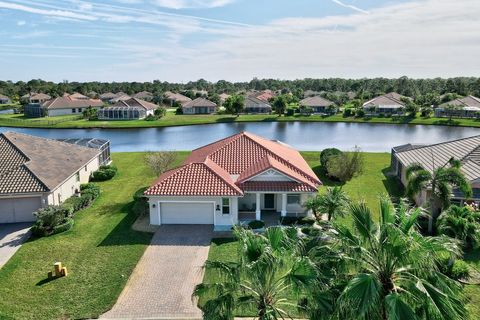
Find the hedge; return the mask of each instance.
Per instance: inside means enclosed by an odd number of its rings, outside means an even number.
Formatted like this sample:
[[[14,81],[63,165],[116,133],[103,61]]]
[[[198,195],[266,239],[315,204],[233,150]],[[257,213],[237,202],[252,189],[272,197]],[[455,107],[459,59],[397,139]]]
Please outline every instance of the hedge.
[[[248,223],[248,227],[252,229],[262,229],[265,225],[265,223],[263,221],[259,220],[253,220]]]
[[[104,181],[112,179],[116,174],[118,170],[115,166],[111,165],[102,165],[104,166],[100,166],[98,170],[94,172],[93,173],[91,179],[89,180],[93,182],[98,181]]]

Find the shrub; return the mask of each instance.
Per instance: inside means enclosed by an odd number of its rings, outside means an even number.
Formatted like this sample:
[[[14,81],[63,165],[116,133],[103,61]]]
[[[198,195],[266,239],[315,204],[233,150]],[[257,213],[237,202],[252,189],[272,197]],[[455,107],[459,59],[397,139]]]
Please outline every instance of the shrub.
[[[364,117],[365,115],[365,111],[363,109],[359,109],[357,110],[356,111],[355,116],[361,118],[359,117]]]
[[[265,225],[265,223],[263,221],[259,220],[254,220],[248,223],[248,227],[252,229],[262,229]]]
[[[296,111],[292,108],[288,108],[286,112],[286,116],[293,116],[295,112]]]
[[[324,149],[320,154],[320,163],[322,167],[326,169],[327,168],[327,164],[330,159],[331,158],[335,156],[341,155],[343,152],[338,149],[334,148],[326,148],[328,149]]]
[[[150,115],[146,116],[144,120],[147,121],[154,121],[158,119],[153,115],[149,114]]]
[[[361,152],[360,148],[356,147],[352,152],[344,153],[332,157],[328,160],[327,165],[327,172],[329,176],[334,177],[340,181],[345,183],[358,176],[362,174],[364,169],[364,156]]]
[[[43,208],[38,209],[34,214],[37,218],[35,223],[32,228],[32,233],[37,236],[47,236],[52,234],[55,228],[66,222],[66,220],[71,216],[68,210],[60,206],[48,206]]]
[[[158,107],[154,112],[154,117],[155,115],[156,119],[159,119],[165,116],[166,114],[166,108],[164,107]]]
[[[438,233],[461,240],[465,248],[477,248],[480,244],[480,212],[471,210],[468,206],[461,207],[453,205],[441,213],[437,221],[437,227]]]
[[[353,114],[353,112],[351,108],[348,108],[344,109],[343,113],[343,117],[351,117]]]
[[[68,217],[64,223],[54,227],[52,232],[50,235],[61,233],[69,230],[73,227],[74,223],[74,219]]]
[[[310,217],[302,217],[298,220],[298,224],[301,225],[305,225],[312,226],[315,222],[316,220],[314,218]]]
[[[285,217],[281,217],[280,220],[280,224],[283,225],[288,226],[297,224],[297,223],[299,220],[299,218],[295,217],[291,217],[287,216]]]
[[[302,233],[303,233],[309,236],[316,236],[320,235],[321,231],[322,230],[311,227],[304,227],[302,228],[301,229]]]
[[[105,166],[100,166],[100,167],[97,171],[93,172],[92,176],[90,180],[91,181],[104,181],[112,179],[116,174],[118,169],[114,166],[108,165]]]
[[[455,260],[452,267],[451,268],[450,276],[454,279],[461,279],[468,278],[470,274],[469,267],[469,266],[465,261],[461,260]]]

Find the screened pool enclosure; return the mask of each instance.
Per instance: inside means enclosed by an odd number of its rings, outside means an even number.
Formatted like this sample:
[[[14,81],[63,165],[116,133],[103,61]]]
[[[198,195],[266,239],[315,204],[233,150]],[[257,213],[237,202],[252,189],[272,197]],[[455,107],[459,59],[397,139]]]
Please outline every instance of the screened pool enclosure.
[[[113,106],[111,107],[107,107],[102,109],[98,111],[98,120],[129,120],[142,119],[147,116],[147,112],[144,108],[126,107],[117,107]]]

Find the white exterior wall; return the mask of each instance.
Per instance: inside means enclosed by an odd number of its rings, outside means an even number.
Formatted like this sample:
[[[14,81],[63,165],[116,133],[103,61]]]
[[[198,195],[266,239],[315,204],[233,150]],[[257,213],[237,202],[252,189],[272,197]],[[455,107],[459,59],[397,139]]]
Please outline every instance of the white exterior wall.
[[[150,196],[148,197],[150,216],[150,224],[155,225],[159,225],[161,222],[159,218],[161,214],[160,213],[160,207],[159,202],[166,201],[175,202],[173,201],[184,202],[212,202],[214,205],[214,224],[217,226],[228,226],[233,225],[238,223],[238,197],[219,197],[185,196],[181,197],[169,196]],[[230,214],[222,214],[222,198],[230,198]],[[220,211],[215,210],[218,204],[220,207]],[[153,204],[155,204],[155,208],[153,208]]]
[[[97,156],[77,171],[80,175],[79,181],[77,181],[76,173],[71,176],[62,183],[52,192],[46,196],[46,204],[51,205],[58,205],[73,195],[74,195],[76,190],[80,191],[80,184],[88,183],[90,175],[99,168],[99,160]]]
[[[302,214],[307,212],[302,205],[305,201],[311,197],[315,196],[315,193],[292,193],[285,193],[288,194],[300,194],[300,204],[287,204],[287,213],[298,213]],[[245,196],[238,199],[240,203],[238,210],[243,211],[243,205],[246,205],[249,212],[255,211],[256,197],[256,193],[254,192],[252,193],[245,193]],[[261,210],[265,210],[264,201],[264,194],[274,194],[275,198],[275,210],[280,212],[282,208],[282,192],[261,192],[260,197],[260,206]]]
[[[73,113],[72,110],[74,108],[56,109],[47,109],[47,115],[50,117],[66,115],[82,115],[83,111],[88,108],[87,107],[84,107],[80,108],[75,108],[75,111],[77,112]],[[97,107],[91,107],[98,111],[100,109]],[[78,109],[82,109],[81,110],[79,113]]]

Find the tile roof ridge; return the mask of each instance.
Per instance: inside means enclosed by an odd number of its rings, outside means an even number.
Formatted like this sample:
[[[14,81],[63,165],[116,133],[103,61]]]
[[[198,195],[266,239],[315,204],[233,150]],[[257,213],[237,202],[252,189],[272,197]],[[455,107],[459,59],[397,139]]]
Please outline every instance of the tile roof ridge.
[[[201,162],[209,170],[219,178],[223,181],[229,185],[229,187],[235,191],[240,194],[244,194],[241,190],[234,182],[231,178],[228,172],[212,160],[206,157],[205,161]],[[221,175],[216,171],[218,168],[224,171],[225,174],[227,174],[231,181],[228,181]],[[212,164],[214,167],[218,167],[216,168],[212,168]]]
[[[224,146],[229,144],[235,140],[236,140],[246,131],[242,131],[242,132],[237,133],[226,137],[220,140],[214,141],[210,143],[203,146],[201,146],[195,149],[193,149],[191,153],[194,153],[195,151],[203,149],[208,147],[214,144],[216,144],[222,141],[225,141],[234,138],[234,139],[230,141],[220,148],[213,151],[214,152],[216,152],[224,147]],[[210,153],[205,156],[208,157],[212,154]]]

